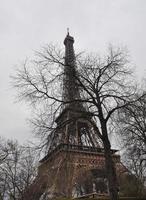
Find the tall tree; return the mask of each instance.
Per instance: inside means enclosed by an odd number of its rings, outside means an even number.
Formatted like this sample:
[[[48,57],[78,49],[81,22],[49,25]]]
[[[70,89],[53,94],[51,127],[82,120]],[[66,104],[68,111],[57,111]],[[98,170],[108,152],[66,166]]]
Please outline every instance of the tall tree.
[[[142,183],[143,185],[146,180],[146,129],[146,95],[144,91],[144,94],[142,98],[139,98],[139,100],[129,105],[122,109],[118,119],[119,130],[123,143],[124,148],[126,149],[126,153],[125,153],[127,161],[127,165],[135,175]],[[142,192],[142,187],[140,187],[140,192]]]
[[[114,115],[118,111],[136,100],[135,94],[136,90],[133,85],[132,72],[129,68],[126,53],[120,49],[115,49],[110,47],[106,55],[102,58],[96,55],[86,55],[88,56],[76,55],[75,68],[69,72],[75,83],[75,88],[79,88],[81,94],[74,99],[70,99],[62,98],[62,93],[66,88],[61,84],[65,81],[65,73],[64,69],[65,65],[62,52],[52,45],[47,45],[41,52],[37,53],[37,59],[32,63],[25,63],[24,66],[19,69],[13,78],[14,82],[14,86],[18,89],[19,99],[29,101],[33,106],[34,112],[38,115],[31,120],[36,132],[45,138],[44,146],[47,140],[48,149],[51,144],[54,132],[51,130],[55,129],[55,119],[62,108],[63,107],[73,102],[80,102],[87,108],[88,114],[92,116],[94,122],[87,117],[87,114],[80,117],[88,119],[96,133],[102,142],[105,154],[105,165],[107,173],[108,182],[111,199],[115,200],[118,199],[118,188],[115,168],[113,160],[112,160],[111,145],[109,138],[109,130],[114,122]],[[68,81],[65,85],[69,85]]]

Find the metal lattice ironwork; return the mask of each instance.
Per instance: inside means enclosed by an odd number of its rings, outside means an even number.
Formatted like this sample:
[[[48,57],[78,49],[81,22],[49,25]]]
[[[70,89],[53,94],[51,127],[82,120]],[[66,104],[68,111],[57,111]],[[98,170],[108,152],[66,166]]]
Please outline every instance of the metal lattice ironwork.
[[[100,142],[98,137],[94,132],[89,122],[88,123],[88,119],[91,119],[91,113],[89,113],[80,100],[80,90],[77,81],[76,77],[77,75],[77,70],[74,49],[73,45],[74,41],[74,38],[69,35],[69,33],[68,33],[64,41],[65,49],[65,58],[63,86],[62,98],[64,103],[63,102],[62,110],[60,114],[56,120],[57,126],[55,130],[52,134],[52,142],[50,146],[48,154],[52,151],[59,145],[63,143],[63,144],[67,144],[83,146],[96,147],[100,148]],[[86,120],[81,117],[81,114],[85,116]]]
[[[26,194],[24,199],[39,200],[44,198],[48,200],[49,198],[65,196],[65,197],[78,196],[91,193],[99,190],[104,192],[107,191],[107,186],[105,168],[105,164],[104,149],[101,145],[98,136],[95,132],[89,121],[92,120],[92,116],[80,101],[75,101],[80,98],[80,91],[76,80],[77,70],[73,45],[74,39],[68,33],[64,41],[65,49],[65,63],[64,70],[63,89],[62,98],[64,102],[62,107],[62,111],[56,120],[57,127],[52,133],[51,143],[49,148],[48,153],[44,158],[40,160],[40,165],[38,169],[38,175],[33,183],[30,187]],[[117,150],[110,150],[113,156],[113,160],[117,168],[119,167],[123,171],[123,166],[120,162],[120,156],[115,154]],[[83,114],[86,117],[82,117]]]

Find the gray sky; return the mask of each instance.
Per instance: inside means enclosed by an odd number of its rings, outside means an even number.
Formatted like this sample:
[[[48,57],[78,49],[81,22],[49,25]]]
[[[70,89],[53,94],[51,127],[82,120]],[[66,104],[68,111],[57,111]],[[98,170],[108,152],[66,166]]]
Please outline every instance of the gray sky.
[[[0,135],[10,138],[16,138],[20,141],[25,141],[31,137],[30,130],[25,119],[29,117],[29,108],[23,103],[14,103],[15,99],[14,97],[16,93],[11,87],[9,75],[13,73],[14,75],[14,68],[27,58],[31,58],[34,50],[39,50],[41,46],[51,42],[57,43],[63,48],[63,41],[66,35],[66,30],[68,26],[70,29],[70,33],[75,39],[75,48],[77,49],[95,52],[105,51],[109,43],[117,45],[127,46],[130,53],[131,61],[136,66],[138,77],[146,76],[146,12],[146,0],[0,0],[0,72]]]

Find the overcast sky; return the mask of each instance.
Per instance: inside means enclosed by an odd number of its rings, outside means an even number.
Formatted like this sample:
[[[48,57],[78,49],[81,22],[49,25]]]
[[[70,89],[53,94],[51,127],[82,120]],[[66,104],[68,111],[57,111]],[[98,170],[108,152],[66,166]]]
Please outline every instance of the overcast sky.
[[[39,50],[41,46],[51,42],[57,43],[63,48],[63,41],[66,35],[66,30],[68,26],[70,29],[70,33],[75,39],[75,48],[77,49],[95,52],[105,51],[109,43],[117,45],[127,46],[130,53],[131,62],[136,66],[139,77],[146,76],[146,0],[0,0],[0,80],[0,135],[9,138],[16,138],[20,141],[25,141],[31,137],[31,131],[26,121],[30,114],[29,109],[24,103],[15,103],[15,90],[11,88],[10,79],[10,74],[14,74],[14,68],[27,58],[31,58],[34,50]]]

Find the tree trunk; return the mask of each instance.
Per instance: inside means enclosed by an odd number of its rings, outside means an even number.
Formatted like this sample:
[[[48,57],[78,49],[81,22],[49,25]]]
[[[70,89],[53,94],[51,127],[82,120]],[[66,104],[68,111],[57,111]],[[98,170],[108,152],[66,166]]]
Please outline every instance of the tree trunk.
[[[111,147],[110,142],[108,138],[107,132],[107,128],[105,126],[104,129],[104,139],[103,141],[105,153],[105,166],[108,182],[108,186],[110,197],[111,200],[116,200],[120,199],[118,197],[118,186],[116,172],[114,161],[113,162],[111,151]]]

